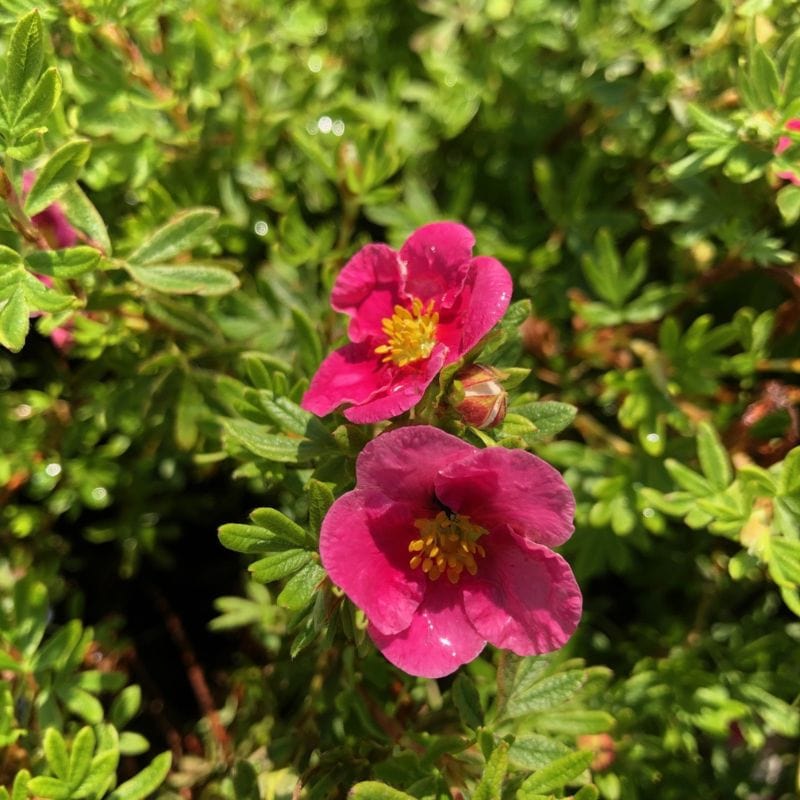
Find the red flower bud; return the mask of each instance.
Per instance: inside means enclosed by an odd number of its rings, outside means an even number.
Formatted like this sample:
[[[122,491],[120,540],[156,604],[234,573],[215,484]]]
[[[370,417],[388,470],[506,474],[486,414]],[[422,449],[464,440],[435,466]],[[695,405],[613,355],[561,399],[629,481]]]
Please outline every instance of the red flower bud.
[[[489,428],[500,424],[505,416],[507,405],[507,393],[500,382],[506,375],[490,366],[475,363],[465,368],[456,376],[457,398],[454,407],[464,423],[477,428]]]

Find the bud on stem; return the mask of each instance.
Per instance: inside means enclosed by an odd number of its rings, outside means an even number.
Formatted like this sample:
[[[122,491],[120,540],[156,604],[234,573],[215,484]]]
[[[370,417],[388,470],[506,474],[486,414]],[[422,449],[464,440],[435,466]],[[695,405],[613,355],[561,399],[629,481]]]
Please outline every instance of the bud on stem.
[[[491,428],[501,423],[505,416],[507,405],[507,393],[501,382],[506,377],[504,373],[489,366],[475,363],[466,367],[456,375],[455,390],[452,405],[464,423],[477,428]]]

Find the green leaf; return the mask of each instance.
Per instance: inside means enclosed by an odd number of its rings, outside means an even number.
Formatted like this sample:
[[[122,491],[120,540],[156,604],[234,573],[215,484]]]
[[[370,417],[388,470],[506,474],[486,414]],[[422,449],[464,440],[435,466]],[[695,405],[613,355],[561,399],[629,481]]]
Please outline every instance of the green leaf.
[[[261,796],[258,783],[258,774],[254,766],[247,761],[241,760],[236,762],[233,771],[233,787],[236,800],[260,800]]]
[[[308,496],[309,514],[309,527],[316,539],[318,539],[323,520],[328,510],[334,501],[334,495],[328,484],[322,482],[315,479],[310,479],[306,487],[306,491]]]
[[[91,725],[96,725],[103,721],[103,707],[98,699],[84,690],[73,686],[59,687],[55,689],[57,695],[71,712]]]
[[[709,481],[698,473],[679,462],[674,459],[668,458],[664,460],[664,465],[670,475],[679,487],[697,497],[701,497],[710,496],[714,491]]]
[[[685,108],[695,125],[708,133],[717,135],[732,142],[736,140],[736,126],[725,118],[712,114],[700,106],[690,102]]]
[[[597,234],[595,241],[595,253],[584,255],[581,264],[585,277],[597,296],[608,302],[615,308],[620,306],[624,300],[621,290],[620,280],[621,272],[621,262],[619,254],[613,239],[609,231],[603,227]]]
[[[172,756],[170,752],[164,752],[153,759],[149,765],[135,776],[121,785],[108,796],[107,800],[142,800],[152,794],[164,781],[169,771],[172,761]]]
[[[258,508],[251,512],[250,517],[253,522],[266,529],[276,537],[292,545],[306,548],[316,546],[316,541],[305,529],[276,509],[272,508]]]
[[[30,327],[29,316],[29,309],[23,288],[19,286],[13,292],[10,297],[0,308],[0,343],[13,352],[19,352],[23,347]]]
[[[160,228],[127,258],[130,265],[144,265],[167,261],[176,255],[200,244],[217,224],[219,213],[215,208],[201,207],[182,211]]]
[[[800,447],[796,447],[787,454],[782,464],[780,476],[778,483],[778,494],[786,496],[800,494]]]
[[[51,727],[46,730],[43,739],[43,748],[50,770],[59,778],[66,779],[69,771],[69,757],[65,741],[59,731]]]
[[[513,765],[530,770],[540,769],[556,759],[569,753],[570,749],[562,743],[549,737],[537,734],[532,734],[516,738],[509,750],[509,760]]]
[[[365,781],[354,785],[349,791],[348,796],[351,800],[414,800],[413,796],[391,787],[383,783],[376,781]]]
[[[168,294],[211,296],[223,295],[238,288],[240,284],[238,277],[230,270],[215,266],[202,264],[193,264],[141,266],[127,264],[126,269],[136,282],[148,288]]]
[[[38,776],[31,779],[27,788],[33,795],[46,800],[68,800],[71,795],[70,787],[63,781],[55,778],[44,776]]]
[[[709,422],[701,422],[698,428],[698,437],[697,442],[698,454],[702,471],[713,488],[719,491],[723,490],[729,486],[733,479],[731,463],[727,452],[723,446],[714,427]]]
[[[591,783],[580,788],[573,797],[573,800],[596,800],[599,796],[599,791],[597,787]]]
[[[779,210],[784,221],[787,225],[793,225],[800,217],[800,187],[790,184],[778,190],[776,197],[776,202]]]
[[[83,626],[79,620],[70,620],[46,641],[44,646],[39,649],[34,658],[32,666],[34,671],[38,673],[46,669],[61,669],[79,642],[83,633]]]
[[[503,783],[508,767],[508,756],[509,744],[505,741],[500,741],[496,745],[486,766],[480,781],[472,795],[472,800],[500,800]]]
[[[68,772],[66,778],[71,788],[76,789],[81,785],[91,768],[96,742],[96,738],[93,730],[88,726],[80,729],[73,741],[70,756]]]
[[[311,375],[316,371],[323,357],[323,350],[319,335],[314,324],[306,313],[301,308],[293,307],[291,313],[296,334],[295,342],[302,366],[306,374]]]
[[[75,278],[92,270],[98,265],[101,255],[99,251],[94,248],[85,246],[79,246],[67,249],[34,251],[26,255],[26,260],[31,269],[38,273],[50,276],[67,279]]]
[[[119,761],[119,750],[116,744],[113,748],[105,750],[92,757],[88,772],[77,791],[73,792],[74,798],[90,798],[96,795],[104,796],[106,790],[116,778],[116,771]]]
[[[319,589],[320,585],[326,576],[325,570],[314,560],[304,566],[294,575],[288,581],[276,598],[276,603],[284,608],[297,611],[301,610],[311,603]]]
[[[800,585],[800,541],[776,536],[772,536],[769,541],[769,566],[771,575],[779,585],[784,586]]]
[[[28,770],[22,768],[15,778],[12,789],[11,800],[25,800],[29,797],[28,786],[30,779],[30,774]]]
[[[12,124],[16,134],[23,134],[42,125],[48,118],[55,107],[61,92],[61,78],[56,68],[52,67],[45,71],[37,83],[33,91],[20,108],[15,119]]]
[[[34,182],[25,200],[25,210],[29,217],[39,213],[61,197],[68,187],[76,181],[90,154],[90,143],[84,139],[77,139],[63,145],[54,152],[37,174]]]
[[[254,579],[264,583],[280,579],[296,572],[312,560],[312,555],[306,550],[290,549],[282,552],[271,554],[253,563],[249,567]]]
[[[759,101],[764,108],[772,108],[780,103],[780,78],[775,64],[762,47],[756,46],[751,54],[750,73],[753,88]]]
[[[287,397],[283,396],[275,397],[271,391],[263,390],[259,392],[259,403],[272,424],[282,432],[291,434],[292,433],[303,436],[313,415],[303,409]]]
[[[472,680],[461,672],[456,678],[451,689],[451,696],[454,704],[465,727],[476,730],[483,724],[483,711],[478,692]]]
[[[234,523],[229,523],[221,526],[218,531],[218,536],[222,544],[230,550],[247,554],[257,554],[285,549],[289,546],[296,544],[274,534],[273,532],[259,526]]]
[[[505,717],[512,718],[521,716],[551,708],[564,702],[573,696],[583,684],[584,678],[583,670],[574,669],[552,675],[539,680],[529,687],[524,685],[514,691],[507,702],[505,710]]]
[[[120,734],[119,741],[119,750],[121,755],[130,756],[139,755],[146,752],[150,749],[150,743],[145,737],[137,733],[126,731]]]
[[[47,130],[45,128],[37,127],[21,135],[15,140],[15,144],[11,145],[6,148],[6,152],[7,156],[17,161],[26,162],[33,160],[44,150],[44,142],[42,134]]]
[[[614,718],[608,713],[600,710],[580,709],[568,710],[560,708],[557,712],[543,716],[537,718],[536,729],[547,732],[565,734],[573,736],[598,733],[608,731],[614,724]]]
[[[79,186],[72,184],[65,191],[58,202],[71,224],[85,234],[90,240],[90,244],[97,247],[106,255],[111,255],[112,249],[105,223],[96,208]]]
[[[523,404],[511,407],[509,411],[514,414],[525,418],[534,424],[536,429],[533,434],[533,438],[540,438],[557,434],[569,426],[573,421],[577,413],[577,407],[565,403],[550,401]]]
[[[546,794],[560,789],[574,781],[589,765],[593,761],[594,754],[589,751],[578,751],[564,756],[552,762],[539,770],[523,782],[517,794],[518,800],[525,800],[534,794]]]
[[[306,439],[290,438],[284,435],[268,433],[264,430],[264,426],[247,420],[239,419],[228,419],[223,421],[224,430],[237,442],[253,453],[269,460],[281,463],[297,463],[301,460],[300,449]]]
[[[5,96],[9,109],[9,115],[12,119],[16,117],[15,109],[19,106],[27,86],[39,76],[44,58],[43,28],[39,12],[34,9],[17,22],[12,32],[5,58],[6,63]]]

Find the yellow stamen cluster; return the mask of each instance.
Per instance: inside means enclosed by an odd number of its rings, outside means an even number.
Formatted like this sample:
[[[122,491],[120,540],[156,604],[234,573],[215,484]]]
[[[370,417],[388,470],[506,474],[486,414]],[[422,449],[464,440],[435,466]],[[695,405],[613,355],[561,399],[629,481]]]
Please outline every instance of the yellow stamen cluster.
[[[444,573],[452,584],[457,584],[464,569],[473,576],[477,571],[476,556],[485,557],[485,549],[476,541],[488,531],[472,523],[466,515],[448,514],[441,510],[434,519],[417,519],[414,526],[420,531],[420,538],[412,540],[408,546],[409,552],[413,554],[409,562],[411,567],[415,569],[420,567],[430,580],[435,581]]]
[[[393,362],[399,366],[404,366],[415,361],[429,357],[436,343],[436,332],[439,320],[439,314],[433,311],[435,301],[431,300],[425,307],[419,298],[414,298],[410,310],[396,304],[393,316],[382,320],[382,328],[388,339],[387,343],[375,348],[375,353],[383,356],[383,363]]]

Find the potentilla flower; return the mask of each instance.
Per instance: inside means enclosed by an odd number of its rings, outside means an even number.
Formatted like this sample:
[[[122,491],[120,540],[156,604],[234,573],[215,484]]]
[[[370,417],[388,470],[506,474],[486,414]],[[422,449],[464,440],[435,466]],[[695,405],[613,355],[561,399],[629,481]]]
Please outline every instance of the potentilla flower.
[[[331,307],[351,317],[348,330],[350,343],[329,355],[322,363],[301,403],[305,409],[322,416],[345,404],[344,416],[352,422],[367,423],[388,419],[414,407],[438,372],[470,350],[500,320],[509,304],[512,286],[510,275],[500,262],[487,256],[472,257],[474,238],[468,228],[454,222],[431,223],[415,231],[398,252],[383,244],[366,245],[346,264],[333,286]]]
[[[321,527],[320,548],[322,562],[332,579],[367,616],[369,635],[386,658],[405,672],[423,677],[442,677],[475,658],[487,642],[520,655],[542,654],[563,646],[575,629],[581,614],[582,596],[567,561],[550,549],[565,542],[573,532],[574,497],[559,473],[544,461],[527,452],[496,447],[480,449],[438,429],[421,424],[384,433],[365,446],[356,463],[357,488],[343,495],[331,507]]]
[[[74,247],[78,242],[78,235],[76,230],[69,222],[59,203],[55,202],[48,206],[42,211],[31,218],[32,223],[42,233],[49,244],[55,248],[65,248]],[[31,171],[26,171],[23,176],[23,195],[27,195],[35,180],[35,173]]]
[[[53,203],[31,218],[31,222],[41,233],[50,246],[59,249],[74,247],[78,242],[78,233],[69,222],[59,203]],[[74,343],[74,337],[72,332],[73,324],[70,321],[54,329],[50,335],[51,340],[55,347],[63,352],[67,352]],[[26,171],[23,176],[23,195],[27,195],[35,180],[35,173],[31,171]],[[53,280],[47,275],[37,275],[38,279],[48,287],[53,286]]]
[[[773,150],[773,154],[777,156],[781,156],[798,141],[790,135],[782,134]],[[778,169],[775,174],[778,178],[789,181],[796,186],[800,186],[800,177],[794,169]],[[784,129],[792,133],[796,133],[800,132],[800,118],[792,118],[786,122]]]

